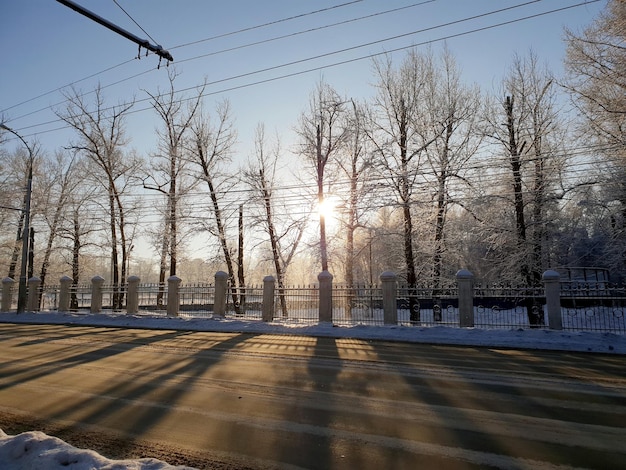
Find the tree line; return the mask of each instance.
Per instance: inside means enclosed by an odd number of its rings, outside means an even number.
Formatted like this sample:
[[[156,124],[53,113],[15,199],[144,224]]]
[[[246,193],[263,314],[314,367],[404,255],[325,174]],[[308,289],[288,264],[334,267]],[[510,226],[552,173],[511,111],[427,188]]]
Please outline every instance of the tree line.
[[[375,282],[381,271],[395,270],[409,287],[445,285],[459,268],[467,268],[483,281],[537,286],[545,269],[558,267],[593,266],[607,270],[617,282],[625,276],[626,168],[626,57],[623,46],[626,16],[625,2],[609,1],[606,11],[582,32],[566,31],[567,53],[564,76],[556,76],[535,52],[513,56],[500,85],[488,91],[466,82],[451,50],[410,49],[398,60],[390,55],[372,60],[373,98],[365,100],[344,96],[323,80],[316,84],[295,126],[297,147],[284,149],[279,138],[269,137],[262,123],[256,129],[253,154],[244,165],[238,157],[236,119],[227,99],[209,109],[203,100],[204,83],[186,95],[176,92],[177,71],[169,69],[169,87],[164,90],[145,90],[159,123],[155,152],[144,156],[130,150],[125,118],[133,109],[133,101],[111,105],[99,87],[90,95],[71,88],[55,114],[75,132],[70,143],[51,154],[35,145],[32,219],[37,228],[31,272],[46,282],[49,275],[70,272],[76,284],[102,259],[114,286],[125,285],[138,240],[150,240],[158,269],[153,280],[163,284],[168,276],[179,275],[189,257],[190,237],[201,235],[204,244],[212,248],[214,265],[227,272],[231,286],[246,286],[251,277],[273,273],[279,290],[296,277],[295,270],[330,271],[336,279],[350,285]],[[15,277],[23,226],[23,212],[8,209],[19,207],[28,169],[28,153],[19,147],[12,153],[2,146],[0,192],[0,262],[9,277]],[[319,210],[330,198],[335,203],[334,215]],[[234,305],[241,305],[245,291],[233,291]],[[123,298],[121,286],[116,301],[121,306]]]

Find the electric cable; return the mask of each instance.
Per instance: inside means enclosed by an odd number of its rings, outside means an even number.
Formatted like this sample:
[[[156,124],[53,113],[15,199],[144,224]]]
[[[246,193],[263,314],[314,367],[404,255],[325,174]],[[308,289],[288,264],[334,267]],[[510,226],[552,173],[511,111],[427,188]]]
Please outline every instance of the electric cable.
[[[126,15],[143,33],[147,35],[149,39],[151,39],[154,44],[159,44],[140,24],[119,4],[117,0],[113,0],[114,4],[118,6]]]
[[[257,29],[271,25],[276,24],[298,18],[309,16],[329,10],[339,8],[364,1],[362,0],[356,0],[327,8],[303,13],[292,17],[284,18],[270,22],[245,28],[241,30],[233,31],[211,38],[206,38],[189,43],[176,46],[170,49],[180,48],[197,43],[205,42],[222,37],[234,35],[247,31]],[[53,93],[72,86],[86,80],[97,76],[136,60],[137,57],[106,68],[100,71],[91,74],[81,79],[73,81],[67,84],[54,89],[0,110],[0,115],[9,110],[28,103]],[[140,75],[153,71],[153,67],[140,74],[135,75],[129,78],[135,78]],[[12,121],[35,113],[30,113],[10,119]],[[50,105],[37,111],[36,112],[48,109]],[[432,2],[437,0],[428,0]],[[149,33],[144,31],[145,35]],[[116,84],[122,82],[118,81]]]
[[[601,0],[587,0],[580,3],[534,14],[445,36],[395,48],[381,52],[370,54],[293,72],[219,90],[211,92],[206,92],[201,95],[202,98],[246,88],[334,67],[393,53],[412,48],[497,28],[578,7],[597,2]],[[419,30],[416,32],[408,33],[352,47],[286,63],[209,82],[204,85],[209,86],[262,73],[334,55],[340,53],[364,47],[411,34],[415,34],[423,30]],[[19,131],[25,130],[61,122],[60,118],[53,120],[22,127]],[[51,132],[69,128],[68,125],[47,130],[40,131],[39,134]],[[152,106],[129,111],[130,114],[151,110]],[[199,87],[195,86],[177,90],[176,94],[183,93]],[[147,102],[153,98],[137,99],[135,103]],[[518,7],[544,0],[534,0],[516,6]],[[475,16],[470,18],[482,17],[493,14],[493,12]],[[179,100],[178,103],[194,99],[193,97]],[[105,112],[114,108],[109,107],[101,109]],[[429,31],[435,27],[425,28]],[[459,20],[452,23],[457,23],[464,20]],[[35,134],[26,134],[30,136]],[[510,9],[515,7],[507,7]]]

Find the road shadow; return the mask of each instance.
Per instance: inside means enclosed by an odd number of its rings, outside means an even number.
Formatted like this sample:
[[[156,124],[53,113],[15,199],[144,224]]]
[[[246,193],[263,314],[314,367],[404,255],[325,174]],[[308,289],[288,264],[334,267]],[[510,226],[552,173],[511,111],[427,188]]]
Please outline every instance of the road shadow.
[[[217,334],[180,331],[142,331],[134,338],[130,330],[113,330],[109,328],[103,345],[102,338],[91,343],[80,343],[64,349],[62,357],[51,358],[45,363],[29,365],[28,369],[4,370],[0,388],[7,389],[19,385],[27,385],[41,378],[57,374],[61,381],[73,367],[86,366],[93,371],[93,380],[98,381],[98,370],[102,367],[113,367],[119,356],[140,349],[156,350],[158,359],[153,363],[142,361],[143,355],[135,362],[129,362],[135,366],[123,370],[94,394],[89,392],[90,388],[77,387],[76,398],[66,402],[53,402],[40,416],[50,423],[59,423],[55,427],[61,435],[77,435],[71,430],[78,425],[69,424],[74,416],[80,415],[85,427],[93,426],[107,429],[108,423],[117,422],[117,427],[112,431],[127,437],[119,449],[119,455],[125,455],[133,448],[135,440],[139,440],[148,432],[169,416],[171,407],[175,406],[213,366],[220,362],[223,356],[255,334]],[[69,329],[66,339],[77,338],[75,330]],[[59,331],[53,330],[52,338],[60,339],[64,337]],[[45,343],[46,328],[41,328],[41,344]],[[95,337],[103,333],[97,328],[93,328]],[[81,377],[86,377],[83,369]]]

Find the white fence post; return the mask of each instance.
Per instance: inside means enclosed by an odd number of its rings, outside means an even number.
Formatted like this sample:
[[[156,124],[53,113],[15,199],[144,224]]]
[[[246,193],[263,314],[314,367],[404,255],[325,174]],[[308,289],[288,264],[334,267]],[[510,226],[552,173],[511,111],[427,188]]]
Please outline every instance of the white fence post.
[[[180,301],[180,295],[179,291],[180,285],[182,280],[176,276],[170,276],[168,279],[167,307],[166,308],[168,317],[175,317],[179,315]]]
[[[126,305],[127,314],[135,314],[139,312],[138,286],[141,279],[137,276],[129,276],[127,280],[128,284],[127,301],[127,307]]]
[[[389,271],[385,271],[380,275],[382,294],[384,324],[397,325],[398,321],[397,304],[397,277],[395,273]]]
[[[226,309],[228,290],[228,274],[222,271],[218,271],[215,275],[215,286],[214,307],[213,311],[214,315],[224,317],[226,313]]]
[[[544,272],[542,277],[544,284],[545,295],[549,326],[550,329],[563,330],[562,321],[560,299],[560,276],[558,272],[549,269],[548,271]]]
[[[318,275],[319,287],[319,322],[325,322],[332,323],[332,283],[333,277],[331,273],[327,271],[323,271]]]
[[[30,312],[36,312],[40,310],[39,301],[39,288],[41,284],[41,279],[38,277],[33,277],[28,280],[28,291],[27,310]]]
[[[2,295],[1,312],[10,312],[12,304],[12,299],[13,287],[15,283],[15,280],[9,277],[5,277],[2,282]]]
[[[263,293],[262,316],[262,321],[266,322],[270,322],[273,320],[275,308],[275,287],[276,281],[274,277],[268,274],[263,280]]]
[[[459,327],[474,327],[474,317],[473,294],[473,275],[469,270],[461,269],[456,274],[458,293],[459,317]]]
[[[60,312],[68,312],[70,309],[70,287],[73,281],[73,279],[68,276],[64,276],[60,278],[60,289],[58,309],[56,309]]]
[[[91,302],[90,313],[100,313],[102,309],[102,301],[103,297],[102,286],[104,282],[104,278],[97,275],[91,278],[92,286],[91,298]]]

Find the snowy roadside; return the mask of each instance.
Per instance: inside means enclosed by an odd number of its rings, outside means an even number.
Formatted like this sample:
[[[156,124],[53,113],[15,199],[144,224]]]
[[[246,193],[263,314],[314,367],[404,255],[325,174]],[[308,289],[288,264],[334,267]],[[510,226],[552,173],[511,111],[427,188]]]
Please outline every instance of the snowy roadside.
[[[332,324],[270,323],[254,320],[225,319],[220,317],[196,318],[182,316],[178,317],[169,317],[147,313],[130,315],[124,313],[114,314],[83,314],[48,312],[39,313],[0,313],[0,323],[35,324],[60,324],[90,326],[220,332],[266,334],[283,334],[407,342],[427,344],[438,344],[562,351],[620,354],[626,354],[626,335],[609,333],[591,332],[561,331],[545,329],[496,329],[456,328],[441,326],[431,327],[383,326],[333,326]]]
[[[41,432],[27,432],[14,436],[9,436],[0,429],[0,463],[3,470],[53,470],[58,469],[89,470],[93,469],[104,470],[175,470],[191,469],[191,467],[177,466],[172,466],[156,459],[148,458],[129,460],[110,460],[91,450],[78,449],[57,438],[49,436]]]

